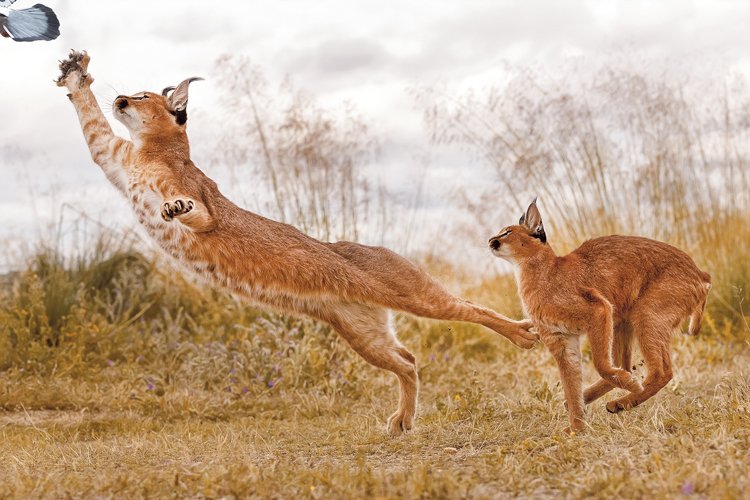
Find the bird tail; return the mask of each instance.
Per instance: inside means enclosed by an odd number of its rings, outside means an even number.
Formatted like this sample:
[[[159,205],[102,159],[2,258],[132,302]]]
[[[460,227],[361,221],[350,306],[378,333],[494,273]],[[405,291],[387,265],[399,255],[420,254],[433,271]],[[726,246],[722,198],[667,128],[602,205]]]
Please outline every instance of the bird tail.
[[[60,34],[59,30],[60,24],[58,18],[50,8],[40,4],[37,4],[30,8],[10,11],[5,22],[5,29],[12,37],[16,41],[24,41],[55,40]]]

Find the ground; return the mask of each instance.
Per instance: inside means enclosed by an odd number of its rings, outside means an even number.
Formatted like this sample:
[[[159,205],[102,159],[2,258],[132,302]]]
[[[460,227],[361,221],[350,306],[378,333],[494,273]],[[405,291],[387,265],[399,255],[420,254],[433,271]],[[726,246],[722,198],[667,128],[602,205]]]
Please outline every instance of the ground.
[[[414,430],[399,438],[386,435],[384,422],[396,403],[395,379],[361,362],[332,336],[333,354],[345,364],[345,379],[335,386],[338,377],[303,383],[302,378],[264,382],[260,391],[228,387],[223,391],[197,386],[187,373],[222,370],[193,345],[187,354],[178,351],[187,345],[173,346],[175,364],[198,359],[204,364],[165,378],[155,367],[111,360],[93,375],[52,371],[40,377],[15,368],[0,374],[0,475],[0,497],[181,497],[390,498],[615,497],[633,498],[695,496],[738,498],[750,494],[750,344],[736,337],[674,338],[675,378],[663,391],[642,406],[613,416],[605,411],[603,398],[587,408],[588,431],[571,437],[562,432],[567,423],[555,366],[541,345],[528,353],[487,332],[456,325],[402,319],[400,325],[413,327],[401,336],[421,357],[420,413]],[[587,382],[596,378],[586,353]],[[425,337],[461,340],[431,344],[421,337]],[[230,375],[227,383],[244,383]]]

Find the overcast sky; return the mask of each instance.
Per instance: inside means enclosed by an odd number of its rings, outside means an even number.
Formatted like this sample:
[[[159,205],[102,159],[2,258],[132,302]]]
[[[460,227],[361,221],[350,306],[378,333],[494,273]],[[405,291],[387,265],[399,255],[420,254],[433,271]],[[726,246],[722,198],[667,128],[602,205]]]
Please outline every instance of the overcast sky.
[[[696,64],[718,59],[736,71],[750,75],[750,3],[742,1],[601,1],[360,1],[192,1],[100,0],[96,1],[44,0],[60,17],[62,36],[54,42],[16,43],[0,38],[0,242],[34,238],[60,216],[60,206],[67,202],[115,227],[133,222],[129,210],[90,160],[74,112],[63,91],[51,83],[58,73],[57,62],[72,48],[88,50],[92,57],[90,70],[96,79],[93,89],[102,102],[118,95],[148,89],[157,91],[195,74],[208,79],[191,90],[189,136],[200,157],[194,159],[200,167],[211,154],[209,125],[218,87],[211,79],[214,60],[224,53],[243,53],[263,68],[272,80],[289,76],[324,107],[336,107],[347,99],[360,111],[384,147],[378,164],[370,167],[386,174],[388,185],[407,198],[423,176],[428,195],[437,200],[470,161],[459,153],[431,147],[412,97],[406,91],[411,86],[441,82],[458,89],[486,86],[503,80],[508,63],[554,68],[562,59],[603,60],[615,51],[626,50],[634,60],[673,60]],[[443,212],[425,213],[425,225],[444,221]],[[30,7],[32,0],[18,0],[16,8]],[[425,170],[420,159],[428,156],[429,169]]]

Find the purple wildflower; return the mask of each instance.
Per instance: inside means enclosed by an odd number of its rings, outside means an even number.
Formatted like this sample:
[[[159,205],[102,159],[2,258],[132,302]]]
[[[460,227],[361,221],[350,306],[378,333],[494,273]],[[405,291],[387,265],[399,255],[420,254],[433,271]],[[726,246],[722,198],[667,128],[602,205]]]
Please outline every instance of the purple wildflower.
[[[271,388],[272,388],[280,382],[282,381],[283,377],[280,377],[274,381],[273,380],[268,382],[268,387]]]
[[[682,494],[687,495],[691,495],[695,492],[694,485],[692,482],[687,481],[682,485],[681,490],[680,490]]]

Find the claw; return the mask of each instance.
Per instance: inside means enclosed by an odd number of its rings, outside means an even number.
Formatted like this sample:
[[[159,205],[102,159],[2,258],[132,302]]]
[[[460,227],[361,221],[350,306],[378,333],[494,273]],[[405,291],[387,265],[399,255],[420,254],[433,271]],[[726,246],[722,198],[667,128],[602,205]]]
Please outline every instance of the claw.
[[[621,403],[617,401],[611,401],[607,403],[606,404],[606,410],[610,413],[617,413],[621,411],[625,410],[625,406]]]
[[[85,74],[87,72],[87,68],[90,61],[90,57],[87,52],[85,50],[81,52],[80,60],[79,63]]]
[[[87,71],[88,64],[90,60],[90,56],[85,51],[81,52],[77,52],[71,48],[68,58],[59,62],[59,67],[61,71],[61,75],[56,82],[58,86],[66,86],[66,81],[69,75],[77,70],[80,74],[80,86],[83,87],[85,83],[89,84],[93,81]]]
[[[525,330],[530,330],[534,325],[533,321],[529,319],[523,319],[525,320],[520,320],[515,323],[521,328]]]
[[[176,199],[178,200],[164,202],[161,213],[162,217],[165,221],[171,221],[174,217],[188,213],[194,208],[194,202],[191,200],[185,201],[181,199]]]

